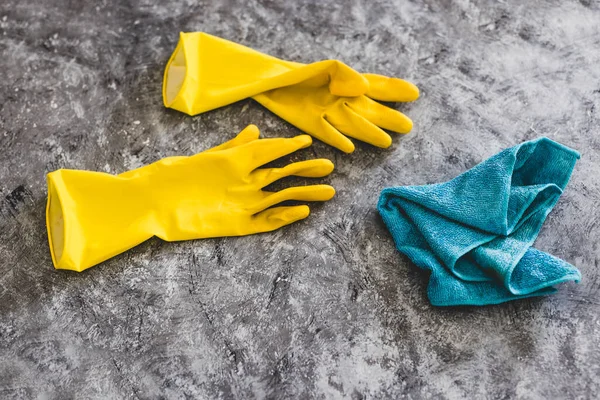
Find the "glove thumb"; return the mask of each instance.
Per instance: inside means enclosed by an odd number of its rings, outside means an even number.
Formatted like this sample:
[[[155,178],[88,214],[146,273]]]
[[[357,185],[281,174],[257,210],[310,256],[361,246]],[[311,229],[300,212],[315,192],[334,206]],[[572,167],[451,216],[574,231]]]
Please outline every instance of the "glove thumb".
[[[329,60],[328,62],[333,63],[330,75],[329,90],[332,95],[347,97],[354,97],[366,94],[369,89],[369,81],[358,72],[342,62],[337,60]]]

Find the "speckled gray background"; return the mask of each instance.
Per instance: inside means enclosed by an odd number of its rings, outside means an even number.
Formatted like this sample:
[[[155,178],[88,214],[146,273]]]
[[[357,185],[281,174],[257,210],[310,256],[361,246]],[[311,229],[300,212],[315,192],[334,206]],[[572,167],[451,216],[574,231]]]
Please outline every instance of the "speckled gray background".
[[[518,1],[268,1],[149,1],[1,0],[0,11],[0,398],[273,398],[483,398],[498,399],[597,398],[600,390],[600,215],[600,7],[595,0]],[[415,121],[415,130],[385,150],[359,144],[355,153],[347,156],[318,142],[292,157],[296,160],[323,156],[334,161],[337,170],[325,180],[339,191],[331,202],[313,205],[311,218],[275,232],[255,236],[172,243],[154,239],[81,274],[53,270],[45,230],[45,173],[62,167],[119,173],[171,155],[189,155],[230,139],[248,123],[256,123],[266,137],[297,135],[299,131],[249,100],[192,118],[161,106],[161,73],[181,31],[206,31],[286,59],[305,62],[337,57],[360,71],[403,77],[419,85],[423,96],[414,104],[397,106]],[[375,208],[379,191],[386,186],[429,183],[447,180],[506,147],[544,134],[583,153],[569,187],[544,227],[535,245],[578,266],[585,277],[581,284],[565,284],[555,296],[480,308],[432,308],[425,295],[427,276],[398,253]]]

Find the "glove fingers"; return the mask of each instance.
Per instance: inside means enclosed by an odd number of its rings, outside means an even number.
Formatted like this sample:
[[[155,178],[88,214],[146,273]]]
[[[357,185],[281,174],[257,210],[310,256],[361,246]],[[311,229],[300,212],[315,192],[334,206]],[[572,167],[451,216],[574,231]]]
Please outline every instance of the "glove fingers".
[[[271,231],[305,218],[309,216],[310,212],[309,207],[305,205],[299,205],[297,206],[284,206],[267,209],[252,217],[252,222],[251,222],[254,233]]]
[[[362,116],[372,123],[379,127],[399,133],[407,133],[411,131],[413,126],[412,120],[402,113],[389,107],[383,105],[363,95],[359,103],[354,101],[349,101],[347,104],[353,111]]]
[[[390,146],[392,142],[391,138],[388,134],[365,118],[359,115],[351,109],[346,104],[340,104],[339,108],[330,114],[327,115],[327,119],[340,131],[345,134],[356,139],[360,140],[378,147],[386,148]]]
[[[240,158],[247,157],[251,157],[247,164],[251,171],[265,164],[303,148],[310,146],[312,142],[312,138],[307,135],[299,135],[293,138],[276,138],[255,140],[238,147]]]
[[[317,132],[307,132],[309,133],[318,139],[346,153],[352,153],[355,149],[355,147],[351,140],[345,136],[333,126],[330,123],[326,118],[322,117],[321,116],[319,126],[320,130]]]
[[[346,137],[335,128],[324,118],[317,114],[311,119],[310,112],[318,113],[318,111],[311,111],[309,106],[305,118],[291,118],[290,111],[300,107],[295,102],[297,98],[287,95],[283,95],[285,89],[278,90],[257,95],[253,97],[254,99],[272,112],[281,117],[312,136],[346,153],[352,153],[355,147],[351,140]],[[306,98],[310,105],[311,100],[307,94]],[[316,89],[312,89],[313,94]]]
[[[376,100],[394,102],[408,102],[416,100],[419,96],[419,89],[413,84],[407,81],[400,79],[387,77],[382,75],[372,74],[363,74],[369,83],[369,88],[367,92],[367,96]]]
[[[257,185],[260,188],[264,187],[282,178],[293,175],[297,176],[313,178],[323,177],[328,175],[333,171],[334,167],[333,163],[326,159],[314,159],[290,164],[282,168],[272,168],[255,170],[250,177],[253,183]]]
[[[335,189],[328,185],[310,185],[308,186],[292,187],[273,193],[265,192],[267,197],[250,207],[248,211],[254,214],[265,209],[281,202],[290,200],[305,201],[326,201],[331,199],[335,193]]]

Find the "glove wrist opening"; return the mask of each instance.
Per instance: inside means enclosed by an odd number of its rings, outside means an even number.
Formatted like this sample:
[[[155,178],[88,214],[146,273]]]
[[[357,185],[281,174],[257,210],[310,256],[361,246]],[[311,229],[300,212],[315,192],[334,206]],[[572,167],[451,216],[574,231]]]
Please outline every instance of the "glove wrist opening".
[[[171,107],[177,98],[184,85],[187,71],[187,63],[183,46],[181,41],[180,41],[170,59],[165,70],[163,82],[163,98],[166,107]]]
[[[47,218],[48,236],[51,253],[51,255],[54,265],[59,265],[64,251],[65,228],[63,208],[59,193],[56,188],[53,182],[49,180],[48,185],[48,198],[46,218]]]

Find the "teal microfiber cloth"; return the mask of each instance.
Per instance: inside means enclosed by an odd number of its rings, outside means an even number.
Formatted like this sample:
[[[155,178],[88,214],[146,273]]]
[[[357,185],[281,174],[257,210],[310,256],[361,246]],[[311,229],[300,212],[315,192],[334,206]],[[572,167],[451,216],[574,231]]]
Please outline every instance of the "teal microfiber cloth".
[[[495,304],[521,298],[545,295],[556,292],[554,285],[567,281],[579,281],[582,275],[574,266],[547,253],[531,248],[547,216],[555,205],[566,186],[579,156],[578,152],[547,138],[540,138],[506,149],[448,182],[428,185],[387,188],[382,191],[378,205],[379,212],[392,235],[399,251],[405,254],[419,267],[431,271],[428,287],[428,296],[432,304],[438,306]]]

